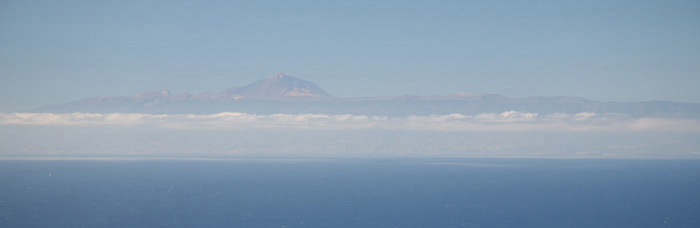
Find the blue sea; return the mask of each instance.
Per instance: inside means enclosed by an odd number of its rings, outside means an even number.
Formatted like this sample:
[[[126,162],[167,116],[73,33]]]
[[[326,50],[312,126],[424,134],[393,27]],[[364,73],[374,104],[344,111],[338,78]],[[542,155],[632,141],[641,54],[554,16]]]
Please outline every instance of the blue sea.
[[[147,159],[141,160],[0,160],[0,227],[299,227],[558,227],[630,227],[700,227],[700,160],[570,159],[402,158],[373,158],[303,159],[281,158],[280,159],[200,160]]]

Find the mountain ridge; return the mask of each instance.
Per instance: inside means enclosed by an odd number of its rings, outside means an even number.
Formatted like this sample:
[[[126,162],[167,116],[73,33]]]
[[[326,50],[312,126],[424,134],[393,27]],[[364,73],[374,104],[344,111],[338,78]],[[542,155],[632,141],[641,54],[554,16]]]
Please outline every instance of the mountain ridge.
[[[246,86],[234,89],[229,89],[223,92],[229,95],[240,96],[248,98],[268,98],[297,97],[333,97],[315,84],[309,81],[287,75],[283,73],[279,73],[270,77],[257,81]]]
[[[81,112],[106,113],[114,112],[125,113],[182,114],[209,114],[223,112],[240,112],[260,114],[289,113],[298,113],[349,114],[394,116],[459,114],[497,113],[515,110],[523,112],[546,113],[577,113],[584,112],[607,113],[620,113],[632,116],[652,117],[659,116],[700,117],[700,104],[658,101],[636,102],[603,102],[568,96],[514,98],[496,94],[476,94],[462,93],[426,96],[412,95],[375,97],[336,98],[312,82],[290,76],[282,73],[274,75],[241,87],[233,87],[218,93],[204,92],[193,95],[188,93],[173,94],[166,90],[148,91],[131,96],[111,96],[87,98],[56,105],[47,105],[26,111],[58,113]]]

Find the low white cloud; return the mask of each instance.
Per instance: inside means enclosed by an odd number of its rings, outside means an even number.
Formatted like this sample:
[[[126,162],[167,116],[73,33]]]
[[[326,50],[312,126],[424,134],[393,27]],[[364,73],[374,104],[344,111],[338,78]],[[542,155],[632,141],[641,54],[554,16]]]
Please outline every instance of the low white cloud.
[[[653,118],[634,118],[620,114],[602,114],[586,112],[571,114],[558,113],[543,115],[532,113],[513,111],[498,113],[485,113],[474,115],[451,114],[441,115],[397,117],[354,115],[296,114],[279,114],[263,115],[227,112],[208,115],[182,114],[172,115],[160,115],[136,113],[111,113],[107,114],[91,113],[69,113],[65,114],[43,113],[0,113],[0,125],[70,125],[85,126],[118,125],[137,126],[146,125],[170,128],[217,128],[240,129],[252,128],[269,129],[281,128],[316,129],[380,129],[413,130],[468,131],[521,131],[544,130],[587,131],[700,131],[700,122],[695,119]]]
[[[480,114],[475,116],[475,119],[481,122],[498,122],[502,123],[525,122],[530,122],[536,120],[538,113],[525,113],[514,111],[506,111],[508,112],[496,113],[486,113]]]

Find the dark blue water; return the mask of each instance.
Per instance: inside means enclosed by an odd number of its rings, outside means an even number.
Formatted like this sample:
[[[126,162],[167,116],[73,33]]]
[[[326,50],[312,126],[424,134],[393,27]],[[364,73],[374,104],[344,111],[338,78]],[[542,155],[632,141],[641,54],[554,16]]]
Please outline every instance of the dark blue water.
[[[281,161],[0,161],[0,227],[636,227],[700,227],[700,162],[677,160],[589,160],[515,159],[344,159],[342,160],[294,162]]]

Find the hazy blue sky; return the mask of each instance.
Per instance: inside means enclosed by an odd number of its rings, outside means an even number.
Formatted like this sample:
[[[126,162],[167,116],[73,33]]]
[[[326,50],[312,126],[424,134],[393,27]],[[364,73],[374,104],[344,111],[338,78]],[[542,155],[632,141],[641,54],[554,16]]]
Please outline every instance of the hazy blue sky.
[[[41,105],[103,95],[131,95],[146,90],[168,89],[176,93],[184,92],[221,91],[230,86],[241,86],[278,72],[282,72],[312,81],[334,95],[342,97],[414,94],[425,95],[463,92],[478,93],[496,93],[514,97],[566,95],[605,101],[665,100],[700,103],[700,0],[642,1],[638,0],[566,1],[250,1],[60,1],[0,0],[0,111],[16,111]]]

